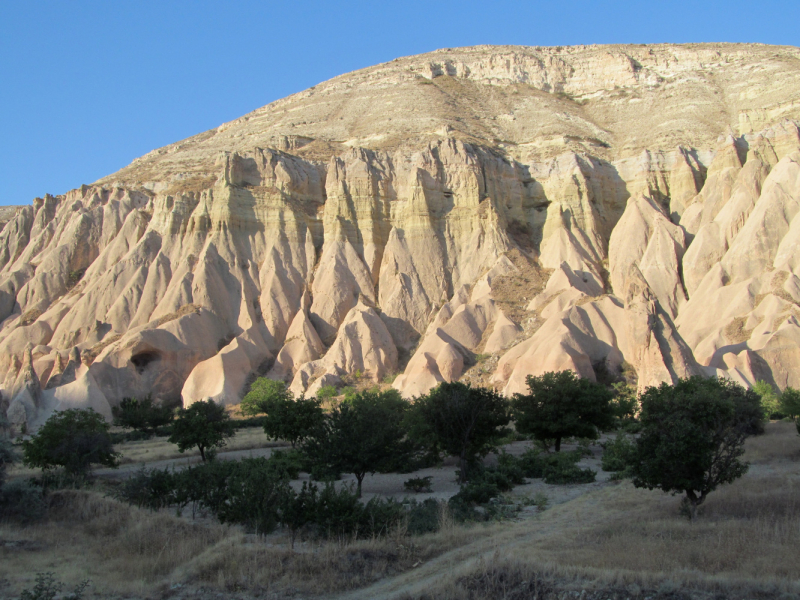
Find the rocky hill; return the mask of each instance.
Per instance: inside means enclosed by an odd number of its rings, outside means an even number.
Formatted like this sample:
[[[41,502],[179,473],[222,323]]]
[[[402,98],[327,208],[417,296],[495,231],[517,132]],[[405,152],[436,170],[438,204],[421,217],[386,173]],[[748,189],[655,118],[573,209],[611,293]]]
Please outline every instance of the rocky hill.
[[[445,50],[397,60],[332,79],[193,138],[153,151],[115,174],[59,197],[47,196],[17,210],[0,235],[0,405],[18,430],[34,428],[56,408],[91,406],[106,415],[124,397],[151,394],[163,401],[189,403],[207,397],[231,405],[258,374],[284,379],[296,393],[311,393],[355,375],[392,384],[407,396],[420,395],[439,382],[459,379],[496,387],[508,395],[523,390],[526,375],[569,368],[588,378],[626,377],[640,388],[692,374],[722,375],[748,385],[761,378],[779,387],[800,385],[800,170],[800,48],[716,44],[679,46],[481,47]]]

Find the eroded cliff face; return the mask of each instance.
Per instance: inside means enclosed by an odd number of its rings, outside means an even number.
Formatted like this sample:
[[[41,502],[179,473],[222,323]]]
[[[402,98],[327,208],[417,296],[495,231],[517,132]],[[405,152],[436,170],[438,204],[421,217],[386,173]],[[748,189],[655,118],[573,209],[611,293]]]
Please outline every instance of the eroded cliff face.
[[[554,49],[475,48],[414,57],[340,77],[227,125],[144,157],[113,176],[58,197],[47,196],[17,210],[0,234],[0,406],[17,429],[35,429],[55,409],[90,406],[107,415],[123,397],[151,394],[161,401],[188,404],[204,398],[235,405],[256,375],[283,379],[296,394],[311,394],[356,373],[378,383],[396,375],[394,386],[410,398],[441,382],[460,379],[493,386],[507,394],[525,391],[525,376],[568,368],[589,379],[625,371],[641,388],[693,374],[722,375],[748,385],[761,378],[780,386],[800,386],[800,260],[796,251],[800,230],[800,140],[790,93],[800,87],[798,49],[737,46]],[[686,133],[672,111],[688,92],[740,113],[716,115],[718,131]],[[768,88],[758,82],[776,72],[799,85]],[[620,125],[635,116],[661,124],[638,140],[641,124]],[[739,71],[758,73],[745,91]],[[715,73],[716,91],[706,89],[707,71]],[[451,111],[470,102],[475,106],[462,116]],[[361,106],[361,122],[350,114]]]

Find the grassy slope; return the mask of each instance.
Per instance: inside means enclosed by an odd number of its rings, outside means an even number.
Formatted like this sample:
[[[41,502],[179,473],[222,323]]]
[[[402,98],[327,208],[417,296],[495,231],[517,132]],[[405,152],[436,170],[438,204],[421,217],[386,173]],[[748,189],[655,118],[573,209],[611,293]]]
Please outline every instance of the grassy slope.
[[[202,518],[194,522],[167,512],[155,514],[118,503],[98,492],[66,491],[52,495],[50,521],[29,528],[0,524],[0,596],[10,597],[31,584],[36,572],[52,571],[70,586],[87,577],[94,582],[88,597],[160,597],[188,593],[194,598],[212,598],[223,590],[227,597],[250,597],[268,592],[283,594],[342,594],[342,598],[526,598],[536,590],[618,590],[634,597],[638,590],[652,590],[656,597],[691,588],[696,595],[715,592],[732,597],[780,596],[783,592],[800,593],[800,566],[795,557],[800,543],[800,441],[792,424],[772,423],[765,436],[748,440],[747,459],[754,463],[745,478],[711,495],[699,520],[692,525],[677,514],[679,498],[633,488],[629,483],[588,488],[585,494],[522,521],[467,528],[447,524],[439,534],[408,539],[401,531],[388,538],[363,542],[305,543],[292,553],[282,533],[260,540]]]

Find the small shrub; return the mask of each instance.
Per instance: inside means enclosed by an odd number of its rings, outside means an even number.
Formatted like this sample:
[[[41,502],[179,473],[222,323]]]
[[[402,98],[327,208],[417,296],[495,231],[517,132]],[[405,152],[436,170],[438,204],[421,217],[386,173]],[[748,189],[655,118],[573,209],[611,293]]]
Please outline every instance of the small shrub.
[[[170,506],[176,502],[177,475],[166,469],[162,470],[156,469],[148,470],[143,467],[130,477],[122,482],[115,492],[115,496],[119,499],[142,508],[156,510]]]
[[[5,479],[7,468],[17,460],[12,444],[10,441],[0,437],[0,489],[2,489]]]
[[[596,473],[590,469],[582,469],[576,465],[581,459],[583,454],[580,450],[550,454],[544,453],[537,449],[530,449],[519,458],[520,465],[525,475],[532,478],[542,478],[547,484],[566,484],[589,483],[594,482]]]
[[[604,471],[611,472],[623,472],[627,470],[635,458],[636,450],[636,445],[629,437],[619,432],[615,438],[602,444],[604,451],[601,460],[601,466]]]
[[[421,535],[427,533],[432,533],[438,531],[440,527],[440,516],[442,509],[440,502],[431,498],[429,498],[419,503],[415,500],[411,500],[406,508],[407,530],[410,535]]]
[[[54,600],[60,593],[64,586],[62,582],[56,580],[54,574],[50,573],[38,573],[36,576],[36,583],[32,590],[24,589],[20,596],[20,600]],[[83,598],[83,593],[90,584],[90,580],[84,580],[70,593],[63,596],[64,600],[79,600]]]
[[[41,520],[46,515],[46,506],[42,488],[34,484],[29,480],[18,479],[5,484],[0,491],[0,519],[13,521],[23,524],[29,524]]]
[[[287,479],[297,479],[301,471],[307,469],[307,459],[300,451],[296,450],[283,451],[279,450],[274,450],[268,460],[273,467]]]
[[[432,476],[425,476],[427,477],[416,478],[412,478],[404,482],[404,487],[407,491],[411,491],[416,493],[431,492]]]

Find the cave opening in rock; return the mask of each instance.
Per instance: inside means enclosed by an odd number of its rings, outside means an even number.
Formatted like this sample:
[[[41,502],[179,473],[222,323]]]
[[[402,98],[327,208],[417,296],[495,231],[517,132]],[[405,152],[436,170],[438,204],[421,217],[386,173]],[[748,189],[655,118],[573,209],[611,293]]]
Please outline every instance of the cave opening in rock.
[[[148,351],[139,353],[131,357],[131,362],[135,367],[138,374],[142,374],[148,365],[156,361],[160,360],[160,355],[156,352]]]

